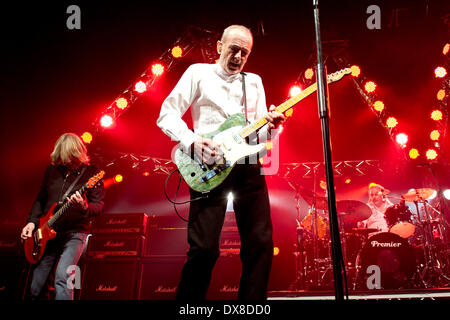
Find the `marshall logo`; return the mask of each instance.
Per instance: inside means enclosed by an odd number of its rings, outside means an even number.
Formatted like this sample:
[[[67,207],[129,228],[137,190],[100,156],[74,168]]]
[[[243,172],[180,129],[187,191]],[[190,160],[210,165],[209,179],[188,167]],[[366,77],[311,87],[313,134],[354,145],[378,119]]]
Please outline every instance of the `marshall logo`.
[[[111,241],[107,241],[104,246],[107,247],[124,247],[125,243],[124,241],[115,241],[117,242]]]
[[[102,284],[100,284],[96,289],[96,291],[103,292],[116,292],[118,288],[117,284],[116,286],[106,286]]]
[[[232,292],[234,293],[238,292],[238,288],[236,286],[232,286],[224,285],[220,290],[221,293],[225,292],[232,293]]]
[[[161,285],[160,285],[153,291],[156,293],[175,293],[177,288],[176,286],[171,288],[172,287],[165,287]]]
[[[238,246],[240,245],[240,241],[238,240],[230,240],[226,239],[228,240],[224,240],[222,244],[224,246]]]
[[[124,219],[118,219],[111,218],[105,223],[108,225],[114,225],[121,224],[123,225],[127,223],[127,219],[126,218]]]
[[[371,241],[371,246],[374,247],[399,247],[403,244],[402,243],[394,242],[379,242],[375,240],[373,241]]]
[[[0,247],[3,248],[14,248],[17,244],[17,242],[15,241],[8,242],[6,241],[0,240]]]

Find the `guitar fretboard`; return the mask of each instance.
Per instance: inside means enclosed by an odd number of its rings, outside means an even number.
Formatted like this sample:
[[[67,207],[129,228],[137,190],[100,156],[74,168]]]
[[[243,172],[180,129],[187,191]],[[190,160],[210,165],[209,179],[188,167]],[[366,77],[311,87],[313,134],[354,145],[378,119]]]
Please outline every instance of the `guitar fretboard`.
[[[51,227],[59,218],[64,212],[72,206],[72,204],[68,202],[67,202],[59,208],[57,212],[53,214],[53,215],[48,221],[48,226]],[[83,194],[86,189],[86,185],[85,185],[77,191],[81,194]]]
[[[276,111],[280,113],[284,113],[291,108],[296,104],[317,90],[317,85],[318,84],[314,83],[300,93],[281,104],[275,108],[275,112]],[[244,139],[261,128],[269,122],[263,117],[257,121],[247,126],[240,131],[240,136]]]

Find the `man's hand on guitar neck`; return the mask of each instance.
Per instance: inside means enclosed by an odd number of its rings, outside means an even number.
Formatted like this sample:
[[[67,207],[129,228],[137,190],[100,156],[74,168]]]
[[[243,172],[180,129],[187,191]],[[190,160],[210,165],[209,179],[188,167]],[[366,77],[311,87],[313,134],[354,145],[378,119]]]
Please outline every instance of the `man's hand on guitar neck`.
[[[220,145],[210,139],[206,138],[200,138],[193,143],[194,147],[194,152],[198,159],[201,159],[202,163],[205,163],[210,165],[216,162],[219,163],[222,158],[223,154],[220,148]]]
[[[269,129],[275,129],[286,119],[284,115],[284,114],[275,111],[276,107],[273,105],[271,105],[269,109],[269,112],[264,116],[265,118],[269,123],[268,122]]]
[[[66,198],[66,200],[79,209],[85,211],[87,210],[88,206],[86,197],[81,195],[80,194],[77,190],[76,192],[69,197]]]

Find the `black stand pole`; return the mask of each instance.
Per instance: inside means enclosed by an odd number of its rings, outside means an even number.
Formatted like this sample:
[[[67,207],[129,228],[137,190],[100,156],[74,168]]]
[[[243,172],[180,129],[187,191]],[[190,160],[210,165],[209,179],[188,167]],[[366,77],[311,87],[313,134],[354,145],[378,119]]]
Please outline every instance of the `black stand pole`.
[[[343,293],[342,260],[342,252],[339,234],[339,229],[334,188],[333,172],[331,154],[331,147],[329,129],[328,99],[327,96],[327,82],[323,62],[320,30],[318,0],[313,0],[316,39],[317,55],[317,68],[316,72],[318,104],[319,108],[319,115],[322,125],[322,134],[326,173],[327,185],[328,203],[330,226],[330,233],[332,244],[332,255],[334,275],[335,296],[336,300],[343,300]]]

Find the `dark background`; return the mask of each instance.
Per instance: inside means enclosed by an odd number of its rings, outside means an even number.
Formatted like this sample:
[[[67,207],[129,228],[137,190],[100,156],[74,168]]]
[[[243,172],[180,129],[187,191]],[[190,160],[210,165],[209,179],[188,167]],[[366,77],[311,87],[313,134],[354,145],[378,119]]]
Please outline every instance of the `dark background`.
[[[61,1],[57,3],[40,1],[4,6],[0,24],[2,47],[1,103],[2,107],[2,159],[0,175],[3,210],[0,217],[7,221],[17,221],[22,226],[38,190],[43,173],[56,140],[62,133],[91,131],[94,120],[154,61],[159,58],[190,25],[220,33],[229,24],[243,24],[251,28],[254,34],[254,47],[245,70],[262,76],[268,104],[278,105],[287,99],[290,86],[304,70],[314,64],[315,52],[314,27],[312,1],[188,1],[151,1]],[[412,145],[424,148],[431,126],[429,115],[436,102],[435,96],[443,81],[434,77],[435,66],[444,65],[443,46],[449,40],[448,1],[320,1],[322,41],[347,40],[348,45],[345,51],[351,63],[360,66],[363,76],[378,83],[377,94],[409,135]],[[383,173],[358,175],[350,170],[346,176],[353,178],[350,184],[344,184],[341,176],[336,178],[337,199],[367,200],[367,184],[377,182],[399,194],[412,188],[429,187],[449,187],[447,160],[448,139],[442,142],[441,164],[433,166],[437,182],[428,167],[416,166],[422,162],[405,161],[385,130],[356,90],[350,78],[346,78],[329,86],[331,136],[333,161],[362,160],[378,160],[388,164]],[[174,143],[155,126],[161,103],[190,63],[203,62],[200,52],[195,49],[167,72],[126,112],[119,118],[115,127],[95,133],[92,154],[104,152],[114,159],[116,153],[131,153],[169,160]],[[124,181],[107,189],[105,212],[144,212],[157,215],[175,215],[173,208],[164,196],[165,175],[155,174],[145,177],[126,163],[113,166],[107,173],[108,178],[117,173],[124,173]],[[286,123],[279,142],[281,164],[323,161],[321,128],[315,94],[295,107],[293,115]],[[291,263],[292,247],[295,241],[296,215],[306,215],[307,205],[302,199],[300,209],[296,210],[295,193],[280,169],[280,174],[267,177],[270,191],[276,243]],[[66,8],[73,3],[81,7],[81,30],[68,30]],[[367,7],[374,4],[381,8],[381,30],[370,30],[366,27]],[[317,180],[293,174],[287,178],[310,189]],[[338,69],[330,57],[327,64],[329,74]],[[181,206],[178,211],[186,217],[187,206]],[[392,20],[396,8],[399,12],[398,21]],[[188,192],[184,185],[180,199]],[[325,179],[321,171],[318,178]]]

